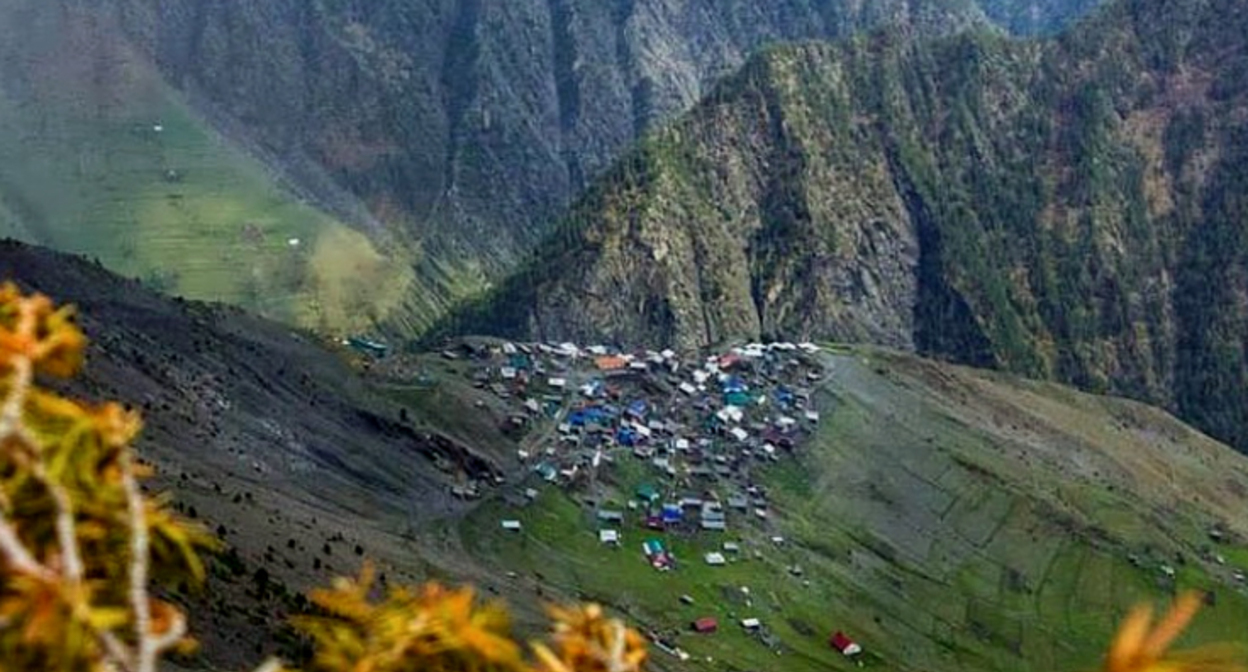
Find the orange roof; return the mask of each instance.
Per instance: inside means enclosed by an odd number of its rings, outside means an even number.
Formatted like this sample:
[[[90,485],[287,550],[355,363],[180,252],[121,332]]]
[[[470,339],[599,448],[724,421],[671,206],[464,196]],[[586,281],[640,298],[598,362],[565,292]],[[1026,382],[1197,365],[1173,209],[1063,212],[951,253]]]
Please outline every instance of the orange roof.
[[[623,357],[616,355],[602,356],[595,358],[595,363],[598,369],[606,371],[622,369],[627,367],[628,363]]]

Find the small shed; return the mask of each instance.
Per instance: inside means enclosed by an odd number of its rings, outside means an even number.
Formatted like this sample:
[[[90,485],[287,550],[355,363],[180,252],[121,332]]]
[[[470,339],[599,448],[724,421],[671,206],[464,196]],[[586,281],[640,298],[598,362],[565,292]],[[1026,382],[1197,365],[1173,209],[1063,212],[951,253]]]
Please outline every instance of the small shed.
[[[517,532],[522,530],[522,523],[518,520],[502,520],[501,525],[504,530],[513,531]]]
[[[862,647],[842,632],[838,630],[830,638],[829,642],[832,647],[841,653],[846,656],[854,656],[862,653]]]
[[[383,358],[388,354],[389,346],[384,343],[377,340],[359,336],[354,336],[347,339],[347,345],[361,354],[369,355],[378,358]]]
[[[718,624],[716,619],[712,617],[705,617],[695,620],[692,624],[692,629],[696,632],[706,634],[716,632],[718,628]]]
[[[629,363],[625,358],[617,355],[603,355],[595,358],[595,364],[598,369],[602,371],[615,371],[627,368]]]
[[[600,542],[604,544],[617,545],[620,543],[618,530],[599,530],[599,536]]]
[[[747,618],[740,621],[742,627],[747,630],[757,630],[761,628],[761,621],[757,618]]]
[[[705,560],[708,565],[715,566],[722,566],[726,564],[725,556],[721,553],[717,552],[709,552],[705,554]]]

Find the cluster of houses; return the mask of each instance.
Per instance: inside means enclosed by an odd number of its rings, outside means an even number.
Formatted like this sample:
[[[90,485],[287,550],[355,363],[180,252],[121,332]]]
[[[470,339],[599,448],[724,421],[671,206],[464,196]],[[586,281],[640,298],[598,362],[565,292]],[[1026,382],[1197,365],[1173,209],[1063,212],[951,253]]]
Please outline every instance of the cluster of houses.
[[[473,361],[473,383],[511,404],[507,429],[528,432],[518,457],[538,479],[608,502],[607,485],[621,485],[612,472],[625,459],[644,465],[646,476],[617,502],[617,508],[626,502],[627,510],[598,509],[597,519],[608,544],[619,538],[617,527],[628,520],[651,530],[727,531],[735,515],[767,520],[769,513],[766,491],[754,483],[750,472],[756,465],[778,462],[795,451],[821,420],[810,390],[824,375],[816,345],[791,343],[751,344],[696,360],[683,359],[672,350],[627,352],[602,346],[582,348],[572,344],[465,343],[443,356]]]
[[[573,491],[593,508],[592,521],[601,544],[620,547],[630,527],[639,529],[641,556],[658,572],[677,570],[677,559],[659,533],[723,536],[699,560],[712,567],[726,565],[742,553],[741,543],[729,532],[751,520],[766,527],[772,518],[767,490],[752,478],[753,468],[789,458],[818,427],[821,417],[811,391],[826,374],[813,344],[750,344],[696,359],[682,358],[672,350],[630,352],[603,346],[482,342],[465,343],[443,353],[445,358],[472,361],[473,384],[509,402],[508,428],[525,432],[518,456],[536,480]],[[828,643],[846,655],[856,655],[862,649],[838,631]],[[715,618],[703,617],[690,624],[695,633],[713,633],[720,627]],[[756,619],[745,618],[740,627],[767,640],[767,629]],[[503,528],[520,532],[519,520],[503,520]],[[539,496],[535,487],[524,490],[526,501]],[[684,653],[672,644],[672,655]]]

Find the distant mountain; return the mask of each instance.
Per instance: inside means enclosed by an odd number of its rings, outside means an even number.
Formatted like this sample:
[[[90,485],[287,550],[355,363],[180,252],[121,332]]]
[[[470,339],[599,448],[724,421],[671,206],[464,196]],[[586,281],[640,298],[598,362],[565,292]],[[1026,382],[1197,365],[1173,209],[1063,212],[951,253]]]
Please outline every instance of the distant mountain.
[[[946,33],[988,23],[973,0],[766,0],[617,0],[521,0],[487,3],[476,0],[270,0],[262,3],[212,0],[0,0],[0,122],[6,130],[0,146],[0,227],[26,240],[99,257],[108,267],[190,297],[229,301],[287,321],[342,333],[386,318],[408,333],[428,323],[456,299],[485,288],[547,232],[546,224],[646,128],[686,108],[766,43],[841,35],[887,22],[920,33]],[[1065,19],[1084,2],[1044,3],[1046,19]],[[984,0],[982,5],[993,14],[1008,3]],[[296,251],[284,247],[294,237],[303,242]]]
[[[757,57],[686,116],[650,136],[590,191],[527,268],[506,283],[490,301],[460,316],[458,328],[528,334],[543,338],[603,338],[687,347],[768,335],[882,343],[1160,403],[1223,440],[1248,450],[1248,275],[1244,274],[1248,181],[1248,8],[1229,0],[1125,0],[1111,5],[1056,40],[1019,42],[982,30],[922,44],[890,30],[838,43],[776,47]]]

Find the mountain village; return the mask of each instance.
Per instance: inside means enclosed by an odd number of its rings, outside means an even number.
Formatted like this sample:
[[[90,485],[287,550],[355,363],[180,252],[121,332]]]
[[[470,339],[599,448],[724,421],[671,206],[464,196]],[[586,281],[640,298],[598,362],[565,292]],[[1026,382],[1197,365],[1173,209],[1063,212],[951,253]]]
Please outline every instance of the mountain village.
[[[741,541],[744,530],[776,547],[786,543],[774,525],[767,489],[754,479],[754,470],[792,458],[818,428],[822,416],[812,390],[829,373],[819,361],[820,347],[810,343],[751,343],[698,359],[682,357],[672,350],[631,350],[598,345],[518,343],[487,339],[460,339],[440,352],[444,361],[460,364],[474,386],[506,405],[505,431],[521,437],[517,456],[528,476],[520,483],[467,482],[452,489],[455,498],[478,499],[488,487],[502,485],[507,508],[517,512],[539,498],[542,488],[558,488],[575,497],[585,511],[586,534],[593,534],[606,552],[636,553],[638,563],[647,563],[657,572],[680,571],[687,562],[719,567],[762,553]],[[718,549],[696,558],[675,557],[667,540],[671,535],[685,538],[711,534]],[[778,652],[783,646],[758,618],[742,615],[735,624]],[[828,634],[828,645],[850,658],[861,653],[861,646],[839,629]],[[716,618],[706,615],[688,624],[689,631],[710,637],[722,626]],[[682,659],[688,655],[661,633],[650,632],[654,646]],[[497,521],[503,531],[526,534],[518,515]],[[800,565],[786,568],[796,580],[805,581]],[[753,603],[748,586],[740,586],[744,606]]]

